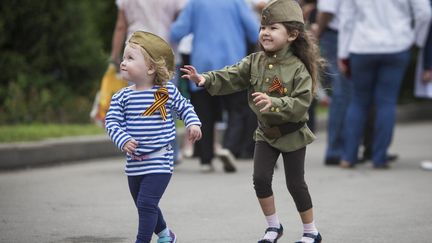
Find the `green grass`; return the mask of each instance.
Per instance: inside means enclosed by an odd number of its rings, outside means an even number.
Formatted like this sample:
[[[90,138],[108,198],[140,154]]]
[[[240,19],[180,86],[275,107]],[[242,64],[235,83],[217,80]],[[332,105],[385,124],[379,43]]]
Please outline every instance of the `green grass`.
[[[91,135],[103,134],[105,133],[104,129],[97,126],[93,124],[72,124],[32,124],[28,125],[6,125],[0,126],[0,143],[14,142],[31,141],[35,141],[42,140],[48,138],[53,138],[70,136]]]
[[[105,134],[105,130],[93,124],[30,124],[28,125],[0,125],[0,143],[34,141],[42,140],[48,138],[54,138],[71,136],[92,135],[96,135]],[[328,107],[318,106],[316,112],[319,117],[326,116],[328,111]],[[184,125],[182,121],[176,120],[176,126],[179,132],[184,129]]]

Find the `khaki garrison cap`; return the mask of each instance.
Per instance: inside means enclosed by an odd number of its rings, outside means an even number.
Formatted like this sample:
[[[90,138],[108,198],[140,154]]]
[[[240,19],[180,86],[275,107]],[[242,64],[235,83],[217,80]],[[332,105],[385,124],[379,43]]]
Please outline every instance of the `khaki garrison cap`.
[[[270,0],[264,8],[262,12],[261,20],[261,24],[266,25],[277,23],[293,21],[304,23],[303,15],[302,10],[297,1],[293,0]]]
[[[168,43],[160,37],[152,33],[143,31],[135,31],[127,42],[130,43],[136,44],[140,46],[156,61],[160,60],[161,57],[163,57],[167,65],[168,71],[173,72],[175,71],[174,52]]]

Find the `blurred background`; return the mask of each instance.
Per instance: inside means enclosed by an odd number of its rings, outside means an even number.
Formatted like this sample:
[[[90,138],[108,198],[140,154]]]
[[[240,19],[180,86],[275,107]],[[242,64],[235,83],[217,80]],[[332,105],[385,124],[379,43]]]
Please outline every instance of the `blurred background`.
[[[64,124],[59,130],[57,126],[50,126],[50,131],[54,136],[57,132],[72,133],[76,132],[85,133],[102,133],[103,131],[95,126],[87,127],[91,122],[89,115],[95,95],[100,86],[100,81],[106,69],[111,48],[111,41],[115,25],[117,10],[115,1],[97,0],[56,1],[48,0],[33,1],[29,0],[1,0],[0,5],[0,125],[0,141],[20,140],[19,136],[14,138],[7,132],[11,127],[4,129],[6,125],[15,125],[12,129],[17,129],[16,134],[23,128],[16,125],[31,125],[40,132],[48,127],[39,124]],[[424,101],[413,96],[413,81],[416,56],[413,56],[411,65],[402,86],[399,100],[401,104]],[[81,124],[78,130],[65,124]],[[33,131],[26,130],[27,138]]]
[[[76,124],[85,124],[90,122],[89,116],[94,96],[100,85],[100,81],[107,65],[113,31],[115,24],[117,8],[114,1],[97,0],[59,1],[43,0],[39,1],[21,0],[5,0],[0,2],[0,121],[0,125],[43,123]]]

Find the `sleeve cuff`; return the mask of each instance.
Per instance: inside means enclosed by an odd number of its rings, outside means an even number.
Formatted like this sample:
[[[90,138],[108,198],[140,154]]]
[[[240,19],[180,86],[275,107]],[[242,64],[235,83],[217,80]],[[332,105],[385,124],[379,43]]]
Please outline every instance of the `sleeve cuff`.
[[[271,113],[276,112],[280,112],[282,107],[282,100],[279,98],[274,97],[270,97],[270,98],[272,102],[272,104],[270,108],[269,107],[269,112]]]
[[[130,140],[131,140],[132,137],[130,136],[128,136],[123,140],[124,141],[119,144],[119,149],[123,151],[123,148],[126,143]]]
[[[186,128],[187,128],[193,125],[196,125],[200,127],[203,125],[199,122],[192,122],[188,124],[187,123]]]
[[[205,78],[205,82],[203,87],[207,89],[210,87],[210,82],[208,81],[210,78],[211,77],[207,74],[205,73],[201,75]]]

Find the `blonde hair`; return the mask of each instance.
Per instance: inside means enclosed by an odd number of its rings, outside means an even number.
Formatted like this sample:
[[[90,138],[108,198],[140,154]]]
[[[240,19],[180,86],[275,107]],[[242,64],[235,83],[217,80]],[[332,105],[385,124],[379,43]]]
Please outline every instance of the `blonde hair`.
[[[154,84],[158,85],[163,86],[170,80],[174,77],[174,73],[168,70],[167,64],[165,60],[162,56],[157,60],[151,57],[149,53],[140,45],[135,43],[126,43],[129,45],[134,48],[139,48],[145,59],[148,62],[154,67],[155,71],[155,77],[153,81]]]

